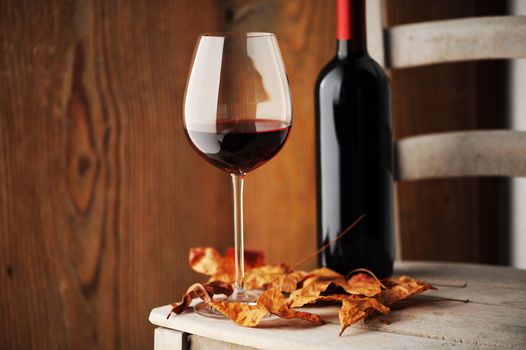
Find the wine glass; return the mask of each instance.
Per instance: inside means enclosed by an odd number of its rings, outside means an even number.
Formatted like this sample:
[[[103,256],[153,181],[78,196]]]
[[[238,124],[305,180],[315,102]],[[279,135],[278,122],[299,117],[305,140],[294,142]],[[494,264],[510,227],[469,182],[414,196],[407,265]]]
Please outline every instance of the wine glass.
[[[247,303],[255,302],[255,296],[245,290],[244,279],[243,185],[246,174],[264,164],[278,153],[287,139],[292,125],[292,107],[288,82],[277,40],[273,33],[217,33],[203,34],[199,37],[195,50],[187,82],[183,106],[183,118],[185,134],[196,152],[214,166],[230,174],[232,179],[234,209],[235,284],[233,293],[229,300]],[[197,308],[202,314],[204,308]]]

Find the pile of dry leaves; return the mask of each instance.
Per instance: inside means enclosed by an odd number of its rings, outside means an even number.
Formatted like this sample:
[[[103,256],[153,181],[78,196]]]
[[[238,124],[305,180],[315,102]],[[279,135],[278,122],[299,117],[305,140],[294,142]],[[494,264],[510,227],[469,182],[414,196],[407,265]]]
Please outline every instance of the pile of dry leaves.
[[[341,305],[339,316],[342,334],[346,328],[364,318],[370,318],[380,314],[386,314],[390,311],[389,306],[412,295],[421,293],[428,289],[434,289],[431,285],[407,276],[379,280],[369,270],[359,269],[348,274],[347,278],[327,268],[321,268],[308,272],[294,269],[286,265],[265,265],[263,253],[255,251],[245,251],[245,283],[247,290],[264,289],[265,291],[258,297],[256,305],[233,302],[214,300],[212,296],[221,294],[229,296],[233,293],[234,273],[234,259],[233,250],[229,249],[223,257],[212,247],[200,247],[190,249],[189,263],[192,269],[210,277],[208,282],[204,284],[197,283],[190,286],[179,302],[172,304],[172,310],[168,317],[173,313],[179,314],[188,308],[193,298],[197,297],[241,326],[253,327],[259,324],[264,317],[270,313],[282,318],[298,318],[317,324],[323,324],[322,320],[317,314],[294,310],[305,305],[337,303]]]

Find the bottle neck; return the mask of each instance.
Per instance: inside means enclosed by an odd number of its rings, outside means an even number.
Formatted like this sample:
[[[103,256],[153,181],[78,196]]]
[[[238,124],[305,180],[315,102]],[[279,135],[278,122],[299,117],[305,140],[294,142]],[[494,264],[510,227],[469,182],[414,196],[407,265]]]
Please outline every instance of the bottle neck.
[[[365,0],[337,0],[337,55],[340,58],[345,58],[352,54],[367,54],[365,4]]]

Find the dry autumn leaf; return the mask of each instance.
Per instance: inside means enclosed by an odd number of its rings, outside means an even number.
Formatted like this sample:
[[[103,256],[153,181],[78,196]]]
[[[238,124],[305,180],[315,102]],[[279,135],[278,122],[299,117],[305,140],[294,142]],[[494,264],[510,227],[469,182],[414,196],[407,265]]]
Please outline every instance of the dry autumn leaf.
[[[395,279],[389,278],[383,281],[387,288],[379,295],[375,297],[375,298],[384,305],[388,306],[405,299],[413,295],[419,294],[429,289],[437,289],[425,282],[416,280],[407,276],[401,276]],[[368,320],[378,314],[373,310],[369,310],[368,315]]]
[[[339,317],[341,329],[339,336],[351,325],[368,316],[368,311],[372,309],[381,313],[385,314],[389,312],[389,308],[384,305],[374,298],[357,299],[353,298],[347,298],[342,300],[342,306],[339,312]]]
[[[406,276],[400,276],[399,278],[393,279],[388,279],[383,282],[388,287],[377,298],[382,304],[386,305],[390,305],[396,302],[407,298],[413,295],[419,294],[429,289],[435,289],[433,286],[425,282],[416,280],[410,277]]]
[[[314,303],[341,303],[339,314],[341,329],[340,335],[350,326],[364,318],[389,313],[388,306],[399,301],[433,288],[430,284],[405,276],[394,279],[390,278],[381,281],[371,272],[365,269],[358,269],[350,272],[347,279],[342,275],[327,268],[321,268],[308,272],[299,270],[295,272],[292,267],[285,265],[264,265],[264,255],[257,251],[245,251],[246,262],[245,287],[249,289],[268,289],[259,296],[256,306],[235,302],[214,300],[213,296],[218,294],[231,295],[233,291],[234,275],[235,270],[233,250],[228,249],[224,257],[212,247],[191,248],[189,259],[190,266],[199,273],[210,276],[208,284],[194,284],[188,289],[179,302],[172,304],[172,312],[178,314],[187,309],[196,296],[239,325],[247,327],[257,326],[267,314],[271,313],[285,319],[296,318],[307,320],[315,324],[324,323],[318,315],[292,309]],[[282,293],[290,293],[289,299],[285,298]]]
[[[244,249],[244,261],[245,269],[250,269],[263,266],[265,265],[265,257],[262,251]],[[235,262],[235,249],[231,247],[226,250],[225,259],[228,261]]]
[[[281,318],[289,319],[296,318],[306,320],[317,325],[324,323],[319,316],[311,313],[298,311],[292,309],[287,305],[286,300],[283,296],[280,288],[270,288],[258,297],[256,306],[237,302],[221,301],[212,301],[211,305],[221,313],[232,320],[239,325],[246,327],[256,327],[269,312]]]
[[[320,277],[315,276],[307,278],[304,282],[303,287],[292,292],[289,298],[289,303],[291,307],[300,307],[307,304],[311,304],[323,299],[318,298],[323,294],[339,294],[343,292],[353,295],[360,295],[368,297],[372,297],[381,293],[381,284],[373,278],[365,282],[362,276],[354,277],[347,281],[336,273],[331,274],[326,272]],[[337,277],[336,279],[329,279],[325,277],[326,275]]]
[[[332,281],[328,280],[319,281],[314,279],[314,281],[310,278],[305,281],[307,285],[300,289],[293,291],[290,295],[288,301],[291,308],[300,307],[304,305],[313,303],[317,301],[322,293],[331,285]]]
[[[345,277],[344,276],[328,268],[324,267],[310,271],[309,273],[314,276],[319,280],[327,280],[342,279]]]
[[[275,285],[279,285],[289,270],[289,267],[285,265],[267,265],[252,269],[245,274],[245,287],[248,289],[263,289],[268,286]]]
[[[261,267],[254,268],[245,273],[245,288],[250,290],[255,289],[263,289],[270,286],[280,285],[285,278],[290,268],[285,265],[265,265]],[[216,274],[210,277],[209,282],[217,280],[233,284],[235,279],[234,272],[230,273],[224,273]]]
[[[219,281],[215,281],[210,283],[206,284],[195,283],[188,288],[186,292],[182,297],[180,302],[175,303],[171,304],[172,308],[170,312],[167,316],[168,319],[172,313],[179,314],[188,308],[191,303],[193,298],[198,297],[202,299],[205,303],[210,304],[214,295],[222,294],[228,297],[233,293],[233,289],[230,284]]]
[[[208,281],[209,282],[216,281],[220,281],[231,284],[233,285],[235,282],[235,274],[233,273],[219,273],[211,276],[210,277]],[[245,278],[246,280],[246,276],[245,274]]]
[[[343,287],[346,292],[350,294],[361,295],[371,297],[380,294],[382,285],[378,280],[373,278],[366,274],[362,273],[359,273],[354,275],[344,283],[346,286],[339,285]]]
[[[281,288],[271,288],[266,291],[260,295],[257,301],[257,305],[263,307],[273,314],[281,318],[289,319],[292,318],[296,318],[306,320],[317,325],[323,324],[322,319],[317,315],[311,313],[298,311],[291,309],[288,304],[281,291]]]
[[[211,297],[213,297],[213,295],[220,295],[220,294],[224,295],[228,298],[233,292],[233,288],[231,284],[225,283],[221,281],[212,281],[204,285],[205,288],[210,296]]]
[[[235,260],[234,250],[231,248],[228,249],[224,257],[214,248],[210,247],[195,247],[190,249],[189,258],[189,264],[192,269],[197,272],[208,276],[219,275],[233,275],[235,270]],[[264,254],[260,251],[244,250],[245,264],[245,270],[248,271],[254,268],[264,266]]]
[[[197,272],[202,274],[209,275],[213,275],[224,269],[223,265],[223,258],[215,248],[207,247],[195,247],[190,249],[189,258],[189,264],[192,269]]]
[[[297,289],[299,284],[303,282],[306,279],[311,276],[311,273],[310,273],[303,271],[294,271],[284,276],[283,280],[280,286],[281,286],[281,290],[286,293],[291,293]]]
[[[213,307],[225,316],[232,320],[237,324],[241,326],[248,327],[253,327],[257,326],[264,317],[268,314],[268,310],[262,306],[256,305],[255,306],[247,304],[235,302],[221,301],[215,301],[211,303]]]

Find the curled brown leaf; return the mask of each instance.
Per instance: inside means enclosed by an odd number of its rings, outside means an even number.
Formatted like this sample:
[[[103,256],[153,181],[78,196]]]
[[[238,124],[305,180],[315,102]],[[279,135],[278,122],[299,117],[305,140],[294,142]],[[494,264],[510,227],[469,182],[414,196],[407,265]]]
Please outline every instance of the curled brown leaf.
[[[386,289],[386,288],[373,272],[367,269],[363,268],[359,268],[352,271],[347,275],[347,279],[350,280],[372,283],[375,281],[384,289]]]
[[[288,301],[289,305],[294,308],[298,307],[315,302],[324,291],[331,285],[332,281],[328,280],[316,280],[315,277],[311,277],[315,279],[308,278],[305,282],[303,288],[293,291],[290,295]]]
[[[254,268],[245,273],[245,288],[250,290],[259,289],[264,289],[268,287],[281,285],[284,281],[289,271],[289,267],[285,265],[265,265],[260,267]],[[235,282],[235,276],[234,271],[230,273],[222,273],[216,274],[210,277],[209,282],[217,280],[232,284]]]
[[[218,273],[224,270],[224,266],[222,266],[224,263],[223,258],[215,248],[209,247],[195,247],[190,249],[189,258],[189,264],[192,269],[197,272],[202,274],[209,275],[213,275]]]
[[[289,319],[296,318],[306,320],[317,325],[324,324],[322,320],[318,315],[306,312],[297,311],[290,308],[287,302],[282,293],[280,288],[275,287],[269,289],[260,295],[257,301],[257,305],[263,307],[273,314],[281,318]]]
[[[170,312],[167,316],[168,319],[172,313],[179,314],[186,310],[190,305],[194,297],[198,297],[206,303],[210,304],[214,295],[222,294],[226,296],[230,296],[233,292],[233,288],[230,284],[219,281],[213,281],[213,282],[205,284],[196,283],[190,286],[184,294],[179,302],[171,304],[172,308]]]
[[[265,257],[263,252],[258,250],[252,250],[244,249],[244,259],[245,269],[248,270],[259,267],[264,266],[265,261]],[[235,249],[231,247],[227,249],[225,255],[225,259],[234,263],[235,259]]]
[[[289,267],[285,265],[265,265],[265,266],[254,268],[249,271],[245,274],[245,287],[248,289],[264,289],[271,286],[276,285],[280,285],[288,272],[289,272]]]
[[[197,272],[208,276],[221,275],[233,275],[235,270],[235,256],[233,248],[228,248],[224,257],[215,248],[209,247],[195,247],[190,249],[189,258],[189,264],[192,269]],[[254,268],[264,266],[264,255],[262,251],[249,250],[245,250],[244,255],[245,271],[249,271]]]
[[[362,273],[354,275],[348,280],[338,281],[338,285],[342,287],[347,293],[357,295],[363,295],[369,297],[377,295],[382,292],[382,284],[378,280],[371,277]]]
[[[347,298],[342,300],[342,306],[339,312],[339,318],[340,322],[341,330],[339,335],[342,335],[346,328],[364,318],[369,314],[369,310],[374,310],[383,314],[389,313],[389,308],[384,305],[374,298],[357,299],[355,298]]]
[[[344,276],[328,268],[324,267],[313,270],[309,273],[314,276],[319,280],[331,280],[344,278]]]
[[[233,293],[233,288],[231,284],[223,282],[224,281],[212,281],[204,285],[205,288],[210,296],[211,297],[213,297],[213,295],[220,295],[220,294],[224,295],[228,297]]]
[[[300,284],[306,279],[311,276],[311,273],[310,273],[303,271],[294,271],[284,276],[283,280],[281,284],[281,290],[286,293],[291,293],[297,289],[298,289],[298,285]]]
[[[241,326],[248,327],[254,327],[258,325],[261,321],[268,313],[267,309],[261,306],[257,305],[251,305],[244,303],[224,301],[215,301],[211,303],[213,307],[225,316],[232,320],[237,324]]]
[[[367,282],[362,281],[358,279],[352,279],[348,281],[342,278],[332,279],[320,278],[316,276],[307,278],[304,282],[303,288],[294,291],[290,294],[289,301],[289,305],[292,307],[300,307],[307,304],[311,304],[321,300],[319,297],[322,295],[347,293],[351,295],[357,295],[371,297],[378,295],[381,291],[381,287],[379,283],[374,280]]]
[[[383,282],[387,287],[377,298],[382,304],[386,305],[390,305],[396,302],[407,298],[413,295],[419,294],[429,289],[436,289],[432,285],[425,282],[417,280],[407,276],[400,276],[399,278],[393,279],[388,279]]]
[[[208,284],[194,284],[188,289],[179,302],[172,304],[172,310],[168,316],[173,312],[177,314],[188,308],[193,298],[198,297],[241,326],[252,327],[257,326],[269,312],[285,319],[296,318],[303,319],[316,324],[324,323],[318,315],[293,309],[293,308],[315,303],[341,303],[339,314],[341,329],[340,335],[351,325],[366,317],[370,317],[390,312],[388,306],[399,301],[433,288],[430,284],[405,276],[394,279],[390,278],[380,281],[371,271],[364,269],[357,269],[349,273],[347,277],[327,268],[320,268],[309,272],[296,270],[286,265],[264,265],[263,253],[256,251],[245,251],[245,285],[247,289],[268,289],[259,297],[256,305],[225,301],[214,300],[213,296],[217,294],[231,295],[233,290],[235,267],[233,249],[228,249],[224,257],[212,247],[191,248],[189,259],[190,266],[197,272],[210,276]],[[288,301],[281,293],[290,293]]]

